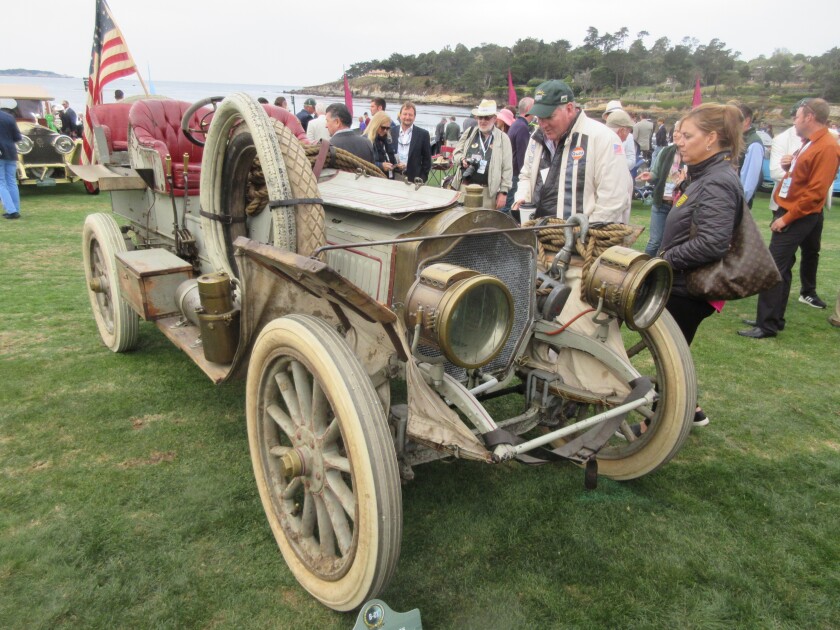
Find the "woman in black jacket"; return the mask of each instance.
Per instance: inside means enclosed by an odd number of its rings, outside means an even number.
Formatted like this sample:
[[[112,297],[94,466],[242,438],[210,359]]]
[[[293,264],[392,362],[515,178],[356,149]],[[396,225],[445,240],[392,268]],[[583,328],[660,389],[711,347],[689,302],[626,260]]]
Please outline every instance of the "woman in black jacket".
[[[397,161],[393,147],[390,141],[391,118],[383,111],[379,111],[371,119],[366,128],[363,135],[367,137],[371,142],[373,146],[374,161],[375,165],[383,171],[389,178],[393,178],[393,169]]]
[[[677,144],[683,163],[687,165],[687,175],[675,195],[676,200],[667,217],[661,244],[662,256],[674,268],[674,283],[667,307],[690,345],[702,320],[723,308],[723,302],[711,302],[691,296],[686,289],[685,272],[721,259],[730,247],[735,227],[743,212],[744,193],[732,158],[740,155],[742,147],[742,114],[734,105],[704,104],[694,109],[682,119]],[[710,421],[698,406],[694,426],[704,426]]]

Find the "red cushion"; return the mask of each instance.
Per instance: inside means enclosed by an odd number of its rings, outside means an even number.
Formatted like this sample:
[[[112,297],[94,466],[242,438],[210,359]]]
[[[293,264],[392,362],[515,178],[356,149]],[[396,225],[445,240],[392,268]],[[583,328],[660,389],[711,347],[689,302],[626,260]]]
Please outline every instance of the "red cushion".
[[[109,152],[127,150],[127,138],[129,114],[132,103],[110,103],[93,106],[90,111],[91,124],[95,127],[102,126],[105,132]]]
[[[155,150],[159,153],[165,173],[165,157],[170,154],[172,161],[175,189],[183,189],[183,154],[189,154],[189,191],[198,191],[199,179],[203,149],[189,141],[181,130],[181,122],[184,112],[191,107],[191,103],[166,99],[139,100],[130,107],[129,122],[140,145]],[[189,127],[200,128],[200,122],[211,110],[206,107],[194,112]],[[164,184],[163,188],[168,189]]]
[[[201,169],[200,164],[194,164],[190,163],[188,166],[188,173],[189,177],[188,186],[190,191],[198,191],[199,187]],[[176,189],[184,189],[184,173],[183,162],[178,163],[173,163],[173,183]]]

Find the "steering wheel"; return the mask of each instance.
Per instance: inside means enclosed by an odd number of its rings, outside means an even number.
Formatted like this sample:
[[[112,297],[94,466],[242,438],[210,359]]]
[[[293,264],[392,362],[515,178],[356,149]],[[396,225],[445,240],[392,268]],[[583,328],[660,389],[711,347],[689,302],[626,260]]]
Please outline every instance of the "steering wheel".
[[[212,96],[200,100],[192,104],[183,114],[181,124],[181,129],[188,140],[198,146],[203,147],[206,142],[197,138],[192,134],[201,134],[206,140],[206,134],[212,117],[215,113],[219,102],[223,100],[223,96]],[[190,127],[190,123],[193,116],[196,112],[207,105],[212,105],[212,109],[202,116],[199,121],[199,128]]]

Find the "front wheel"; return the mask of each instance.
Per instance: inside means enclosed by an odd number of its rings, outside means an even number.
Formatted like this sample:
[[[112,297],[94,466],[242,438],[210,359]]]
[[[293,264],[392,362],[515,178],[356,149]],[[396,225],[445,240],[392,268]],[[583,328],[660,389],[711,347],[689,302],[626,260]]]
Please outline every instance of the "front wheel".
[[[287,564],[299,583],[323,604],[337,611],[351,611],[384,590],[395,572],[401,544],[402,517],[401,492],[395,451],[382,406],[367,374],[342,337],[319,318],[295,314],[275,320],[265,327],[256,341],[248,370],[246,410],[251,459],[261,499],[274,535]]]
[[[613,436],[596,456],[599,473],[617,480],[631,480],[653,472],[671,460],[677,453],[690,433],[696,402],[696,374],[689,348],[678,326],[666,310],[648,329],[637,331],[621,328],[626,353],[635,369],[651,380],[658,395],[657,399],[651,406],[643,406],[629,413],[620,430],[625,437]],[[609,400],[602,394],[593,393],[586,401],[579,395],[569,395],[562,409],[567,413],[566,422],[580,420],[618,404],[621,400]],[[632,430],[633,425],[646,424],[646,431],[637,438]],[[562,396],[564,389],[562,384],[559,389]]]

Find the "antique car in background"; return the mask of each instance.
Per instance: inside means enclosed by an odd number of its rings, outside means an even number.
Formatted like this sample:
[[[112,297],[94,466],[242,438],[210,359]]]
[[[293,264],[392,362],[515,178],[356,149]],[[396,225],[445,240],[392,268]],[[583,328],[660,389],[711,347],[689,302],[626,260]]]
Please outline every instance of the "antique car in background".
[[[286,563],[300,584],[324,605],[339,611],[351,611],[384,591],[397,569],[403,528],[401,483],[414,479],[416,466],[443,458],[464,458],[482,465],[567,461],[583,467],[586,484],[592,488],[599,474],[626,481],[655,471],[676,455],[690,431],[696,400],[696,380],[689,348],[664,306],[670,290],[671,270],[668,264],[626,247],[627,225],[589,225],[581,216],[520,227],[505,213],[479,207],[482,196],[386,179],[377,168],[325,143],[305,147],[294,115],[241,94],[195,102],[140,100],[125,111],[110,107],[96,113],[111,129],[96,129],[101,163],[77,170],[111,195],[113,214],[90,214],[83,228],[83,257],[89,298],[101,339],[114,353],[136,349],[140,319],[151,322],[216,383],[245,379],[245,418],[254,473],[266,516]],[[114,157],[116,136],[124,137],[128,163]],[[503,418],[492,401],[513,396]],[[643,422],[648,429],[638,436],[632,425]]]
[[[80,179],[69,169],[70,165],[80,163],[82,150],[81,141],[59,131],[55,131],[48,126],[48,119],[53,116],[50,103],[55,99],[40,87],[22,84],[0,84],[0,107],[15,117],[23,138],[18,144],[18,161],[17,176],[20,185],[50,186],[62,183],[72,183]]]

